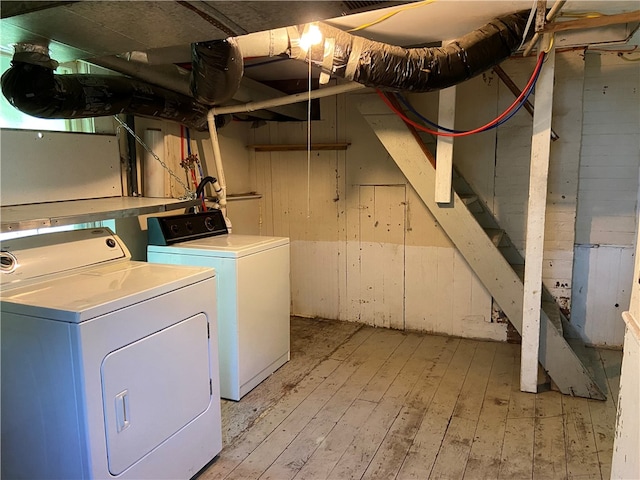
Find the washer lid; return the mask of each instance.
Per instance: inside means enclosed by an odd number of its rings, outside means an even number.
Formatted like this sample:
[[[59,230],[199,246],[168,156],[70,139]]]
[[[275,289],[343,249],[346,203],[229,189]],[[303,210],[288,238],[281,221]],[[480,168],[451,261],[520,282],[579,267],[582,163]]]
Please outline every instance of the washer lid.
[[[128,306],[216,276],[213,268],[164,265],[130,261],[121,261],[76,271],[65,276],[58,276],[1,292],[2,312],[20,314],[72,323],[78,323]]]
[[[174,244],[170,246],[148,246],[148,252],[222,257],[237,258],[253,254],[281,246],[289,244],[289,238],[285,237],[273,237],[252,235],[230,234],[188,241]]]

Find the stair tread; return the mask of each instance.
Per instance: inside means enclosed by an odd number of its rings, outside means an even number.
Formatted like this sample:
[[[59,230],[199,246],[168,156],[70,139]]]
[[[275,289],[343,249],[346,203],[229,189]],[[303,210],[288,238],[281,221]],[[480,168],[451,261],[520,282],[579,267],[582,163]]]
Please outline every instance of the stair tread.
[[[484,228],[484,230],[487,234],[491,240],[493,244],[497,247],[500,243],[503,237],[505,232],[501,229],[491,228]]]
[[[546,301],[543,300],[541,303],[541,307],[548,317],[551,322],[556,328],[559,332],[563,333],[563,329],[562,322],[559,307],[556,302]]]
[[[468,205],[477,201],[478,199],[478,195],[469,193],[464,193],[466,194],[460,194],[459,196],[465,205]]]
[[[518,264],[523,261],[521,252],[514,247],[502,229],[496,228],[484,228],[485,233],[497,248],[501,243],[509,245],[508,249],[501,248],[489,249],[480,256],[466,236],[467,230],[460,223],[468,218],[476,221],[477,225],[483,225],[485,219],[465,206],[457,216],[450,215],[448,210],[433,202],[433,190],[435,186],[435,172],[430,171],[433,163],[423,162],[427,173],[414,169],[413,159],[425,149],[414,148],[410,141],[417,141],[418,145],[422,140],[413,136],[410,127],[394,136],[382,135],[391,129],[398,130],[404,125],[397,117],[390,115],[373,120],[367,106],[363,103],[359,108],[380,140],[411,183],[418,185],[417,193],[450,236],[455,243],[460,240],[459,247],[462,254],[476,272],[498,304],[504,308],[506,314],[514,316],[510,320],[517,330],[521,330],[522,310],[514,307],[521,302],[523,293],[522,286],[509,282],[502,282],[499,277],[507,272],[500,269],[506,265],[498,260],[498,256]],[[545,312],[541,319],[545,324],[545,337],[540,339],[544,344],[546,354],[542,360],[544,368],[563,393],[598,399],[605,399],[604,390],[594,380],[583,362],[572,349],[560,331],[550,325],[552,321]],[[454,190],[460,195],[465,195],[470,201],[475,193],[469,183],[454,168],[453,179]],[[554,319],[562,319],[557,306],[552,309],[548,307]],[[483,215],[492,217],[491,209],[487,208]],[[515,266],[514,270],[524,272],[523,267]],[[463,199],[454,208],[462,207]],[[432,160],[432,155],[425,155],[427,160]],[[479,200],[476,204],[485,205]],[[493,222],[497,227],[497,219]]]

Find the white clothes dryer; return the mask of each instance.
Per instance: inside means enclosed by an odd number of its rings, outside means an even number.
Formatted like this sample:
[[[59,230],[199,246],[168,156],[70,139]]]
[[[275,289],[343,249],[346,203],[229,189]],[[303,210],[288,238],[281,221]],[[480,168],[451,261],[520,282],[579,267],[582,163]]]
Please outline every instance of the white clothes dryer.
[[[218,324],[219,332],[220,387],[222,398],[238,401],[290,359],[290,263],[288,238],[250,235],[228,234],[225,222],[219,209],[202,212],[180,215],[148,218],[148,234],[147,261],[157,263],[214,267],[217,273]]]
[[[0,251],[1,307],[1,428],[2,434],[1,459],[2,479],[190,479],[219,453],[222,449],[217,346],[215,276],[214,269],[157,265],[132,261],[125,245],[109,229],[100,228],[50,234],[5,241]]]

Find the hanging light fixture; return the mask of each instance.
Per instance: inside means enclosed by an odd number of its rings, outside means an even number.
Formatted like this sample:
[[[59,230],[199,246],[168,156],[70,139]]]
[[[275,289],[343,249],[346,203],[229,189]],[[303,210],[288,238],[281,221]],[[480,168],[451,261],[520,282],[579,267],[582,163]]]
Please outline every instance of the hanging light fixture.
[[[299,44],[300,48],[306,52],[310,48],[315,45],[319,45],[322,41],[322,34],[317,24],[309,24],[301,36]]]

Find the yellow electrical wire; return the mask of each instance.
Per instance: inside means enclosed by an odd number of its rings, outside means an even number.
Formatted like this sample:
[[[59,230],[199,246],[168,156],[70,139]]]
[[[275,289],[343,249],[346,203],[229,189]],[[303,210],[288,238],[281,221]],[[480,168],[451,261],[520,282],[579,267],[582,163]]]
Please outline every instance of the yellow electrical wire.
[[[602,16],[605,15],[599,12],[577,12],[569,13],[561,12],[558,16],[573,18],[597,18]]]
[[[370,27],[382,22],[403,11],[428,5],[435,2],[437,0],[424,0],[417,2],[397,9],[384,15],[373,21],[359,26],[352,29],[348,30],[348,32],[353,32],[363,30]]]
[[[548,54],[551,50],[554,44],[555,36],[556,35],[552,34],[550,39],[548,48],[545,50],[544,51],[545,54]]]

